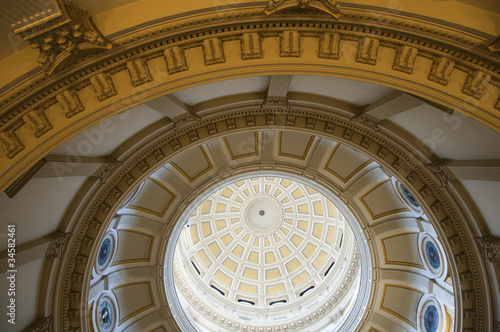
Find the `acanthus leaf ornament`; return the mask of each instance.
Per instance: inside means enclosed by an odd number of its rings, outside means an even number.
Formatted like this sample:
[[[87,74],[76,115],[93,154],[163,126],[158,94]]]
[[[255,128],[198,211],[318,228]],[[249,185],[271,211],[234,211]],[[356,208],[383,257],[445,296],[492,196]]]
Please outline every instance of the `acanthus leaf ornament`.
[[[25,25],[18,26],[14,26],[14,34],[20,35],[24,41],[29,42],[31,47],[39,50],[38,62],[44,70],[46,74],[50,75],[67,59],[85,51],[106,50],[110,50],[112,45],[99,31],[94,24],[87,10],[78,7],[71,2],[61,3],[53,1],[53,7],[58,9],[50,17],[44,17],[38,20]]]
[[[339,1],[331,0],[270,0],[267,6],[264,11],[268,16],[282,10],[290,8],[297,7],[303,9],[310,8],[314,8],[325,12],[332,16],[337,20],[341,17]]]

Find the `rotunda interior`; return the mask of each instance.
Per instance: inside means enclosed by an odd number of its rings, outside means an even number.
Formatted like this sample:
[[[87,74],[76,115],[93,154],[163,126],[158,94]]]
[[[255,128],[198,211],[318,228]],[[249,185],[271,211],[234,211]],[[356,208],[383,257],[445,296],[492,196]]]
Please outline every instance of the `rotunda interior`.
[[[7,1],[1,15],[0,82],[0,225],[1,292],[14,288],[14,295],[2,299],[7,318],[0,322],[1,331],[215,331],[274,332],[358,331],[367,332],[420,331],[494,331],[499,328],[500,214],[500,77],[499,61],[500,9],[493,0],[407,0],[211,1],[167,2],[158,0],[68,1]]]

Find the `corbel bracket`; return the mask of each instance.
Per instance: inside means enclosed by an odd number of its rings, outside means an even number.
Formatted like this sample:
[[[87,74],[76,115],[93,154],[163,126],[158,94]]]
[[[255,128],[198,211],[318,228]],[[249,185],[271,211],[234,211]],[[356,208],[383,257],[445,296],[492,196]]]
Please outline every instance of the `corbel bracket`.
[[[29,42],[32,48],[39,50],[38,62],[44,70],[47,75],[52,74],[65,60],[76,56],[84,52],[99,50],[110,50],[113,46],[98,30],[89,15],[87,10],[78,7],[71,2],[62,2],[51,0],[51,6],[55,9],[41,13],[33,13],[32,19],[20,21],[12,25],[14,34],[22,36],[23,41]]]

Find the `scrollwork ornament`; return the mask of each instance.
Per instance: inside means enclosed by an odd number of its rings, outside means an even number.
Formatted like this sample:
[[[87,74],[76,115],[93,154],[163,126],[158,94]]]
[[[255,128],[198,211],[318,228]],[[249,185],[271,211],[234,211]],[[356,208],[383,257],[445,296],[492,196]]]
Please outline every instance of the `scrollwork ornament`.
[[[500,238],[493,236],[482,237],[477,239],[477,241],[482,250],[485,263],[500,262]]]
[[[50,74],[66,59],[85,50],[107,50],[111,49],[112,45],[97,29],[86,10],[78,7],[71,2],[64,4],[61,16],[47,22],[42,22],[24,30],[14,30],[14,33],[21,35],[24,41],[29,42],[31,47],[39,50],[37,61],[44,70],[46,74]]]

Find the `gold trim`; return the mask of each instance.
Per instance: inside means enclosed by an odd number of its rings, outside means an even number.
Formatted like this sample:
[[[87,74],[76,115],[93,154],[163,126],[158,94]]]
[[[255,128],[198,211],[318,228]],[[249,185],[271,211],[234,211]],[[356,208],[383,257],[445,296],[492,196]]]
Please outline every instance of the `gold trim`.
[[[421,294],[420,298],[425,295],[424,293],[417,289],[408,286],[392,284],[384,284],[384,287],[382,299],[379,307],[380,309],[389,313],[393,315],[407,323],[412,326],[412,327],[417,328],[416,323],[414,324],[404,317],[389,309],[385,307],[383,307],[383,303],[385,298],[386,292],[387,287],[390,286],[399,288],[408,289],[417,292]],[[418,317],[415,318],[418,320]]]
[[[152,290],[151,281],[142,281],[138,282],[134,282],[122,284],[118,286],[111,289],[111,290],[117,299],[118,298],[115,292],[116,289],[125,287],[138,284],[147,284],[149,289],[149,293],[152,303],[137,310],[133,312],[119,321],[118,326],[120,325],[127,320],[134,316],[135,316],[144,311],[155,306],[155,302],[154,297]],[[120,305],[118,300],[117,300],[118,310],[118,316],[120,311],[119,305]]]
[[[207,172],[213,169],[213,166],[203,146],[199,146],[203,153],[209,165],[210,166],[203,170],[193,178],[192,178],[186,173],[177,165],[172,161],[170,161],[170,164],[179,172],[185,177],[192,183],[193,182]]]
[[[370,327],[370,328],[369,332],[381,332],[381,331],[373,327]]]
[[[331,169],[327,167],[331,160],[334,154],[337,151],[338,147],[342,144],[338,143],[334,148],[331,153],[326,163],[325,164],[324,169],[332,174],[338,178],[344,183],[346,183],[362,170],[364,168],[370,164],[373,160],[372,159],[367,157],[369,159],[363,163],[350,173],[350,175],[346,178],[341,177],[340,175]]]
[[[122,231],[125,232],[129,232],[139,234],[151,238],[149,250],[148,255],[148,257],[144,259],[133,259],[117,261],[113,261],[110,266],[123,265],[123,264],[141,262],[149,262],[151,261],[153,245],[154,244],[155,236],[142,232],[134,230],[126,229],[118,229],[117,232],[117,238],[119,238],[119,236],[118,232]],[[117,251],[118,253],[118,249],[117,247]],[[115,252],[115,256],[116,258],[116,254]]]
[[[241,158],[252,156],[257,156],[259,153],[259,146],[258,141],[259,143],[258,136],[258,132],[254,132],[255,138],[255,152],[251,153],[244,154],[240,155],[237,156],[233,155],[232,151],[229,146],[229,144],[227,141],[226,137],[223,137],[223,140],[227,149],[232,160],[235,160]],[[228,135],[231,136],[236,136],[234,135]]]
[[[167,191],[169,193],[172,195],[172,199],[169,201],[164,209],[161,213],[156,212],[152,210],[137,206],[132,205],[130,204],[125,207],[127,208],[148,213],[152,214],[161,218],[163,218],[165,215],[167,211],[177,197],[175,194],[159,181],[151,177],[149,177],[144,181],[150,180],[157,184]],[[135,200],[142,190],[144,188],[140,188],[142,189],[135,195],[134,194],[134,198],[131,203]]]
[[[306,158],[308,154],[312,144],[316,136],[312,134],[307,146],[302,156],[300,156],[284,153],[281,152],[282,138],[282,131],[279,132],[278,149],[278,156],[282,156],[287,157],[298,159],[304,161]]]
[[[400,233],[383,238],[380,239],[383,248],[384,260],[385,263],[391,265],[395,265],[410,266],[418,268],[425,270],[425,267],[422,265],[414,264],[414,263],[395,261],[388,261],[387,258],[387,254],[386,247],[384,241],[387,239],[399,236],[401,236],[409,234],[420,234],[417,232],[403,232],[405,233]]]
[[[390,210],[387,211],[377,215],[374,215],[373,213],[364,200],[364,197],[368,195],[378,187],[384,184],[389,181],[391,179],[387,179],[372,188],[366,193],[362,196],[361,195],[360,200],[365,207],[368,211],[372,219],[375,220],[383,217],[401,212],[410,212],[412,211],[408,208],[402,208]]]
[[[158,330],[160,327],[163,331],[167,332],[166,328],[164,324],[162,324],[158,326],[148,331],[148,332],[152,332]]]

